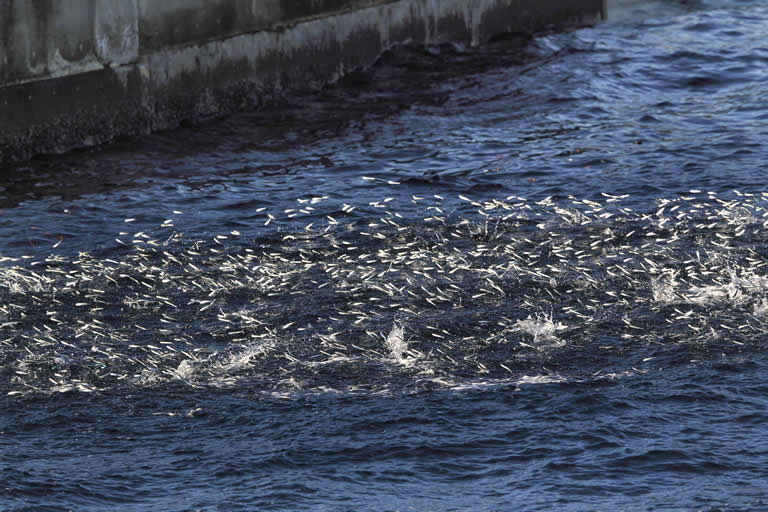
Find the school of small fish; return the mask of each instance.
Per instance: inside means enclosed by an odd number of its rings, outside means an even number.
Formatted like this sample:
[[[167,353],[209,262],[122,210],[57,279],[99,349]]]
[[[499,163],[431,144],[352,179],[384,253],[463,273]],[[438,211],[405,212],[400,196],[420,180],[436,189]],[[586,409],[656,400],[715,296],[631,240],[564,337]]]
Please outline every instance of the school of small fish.
[[[419,389],[507,379],[531,379],[537,375],[604,376],[646,372],[727,352],[753,350],[766,342],[768,315],[768,194],[718,194],[693,190],[689,194],[657,201],[640,212],[627,207],[627,196],[604,194],[599,202],[572,197],[534,201],[515,196],[484,201],[458,196],[463,208],[446,208],[442,195],[410,197],[421,216],[399,214],[386,199],[359,206],[344,204],[339,215],[317,216],[327,198],[301,199],[295,210],[263,213],[262,232],[253,238],[234,231],[201,240],[188,239],[168,220],[151,232],[128,232],[132,219],[127,219],[108,255],[81,253],[74,258],[53,252],[48,257],[0,258],[0,392],[12,395],[56,391],[104,392],[137,386],[246,387],[266,391],[297,389],[378,392],[404,385]],[[296,229],[303,215],[312,213],[311,222]]]

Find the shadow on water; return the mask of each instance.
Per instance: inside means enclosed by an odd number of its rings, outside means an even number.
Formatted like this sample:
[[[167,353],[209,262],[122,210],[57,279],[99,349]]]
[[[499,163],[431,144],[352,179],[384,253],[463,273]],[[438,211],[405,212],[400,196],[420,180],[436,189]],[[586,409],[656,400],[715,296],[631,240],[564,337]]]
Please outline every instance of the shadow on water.
[[[0,171],[0,207],[11,208],[22,202],[56,195],[69,200],[92,194],[108,194],[116,190],[143,187],[158,180],[181,180],[208,176],[213,182],[231,173],[267,176],[287,172],[296,167],[321,165],[332,169],[336,151],[324,151],[291,159],[290,154],[300,147],[343,136],[346,131],[362,131],[366,124],[399,115],[418,105],[440,107],[459,91],[475,86],[475,77],[493,69],[518,69],[520,73],[566,55],[577,47],[553,47],[546,44],[530,44],[530,35],[509,33],[477,49],[454,44],[431,46],[406,45],[389,50],[368,70],[350,73],[339,82],[309,95],[279,97],[275,104],[256,112],[241,113],[195,126],[187,126],[135,140],[123,140],[108,146],[75,151],[69,154],[44,156],[28,163],[3,167]],[[682,0],[610,0],[608,4],[609,21],[640,23],[645,20],[728,7],[733,1]],[[717,84],[704,77],[691,77],[688,85]],[[265,155],[287,154],[285,158],[263,163],[258,161]],[[555,101],[571,101],[567,98],[551,98]],[[244,158],[249,164],[238,165]]]
[[[451,43],[436,46],[402,45],[385,52],[372,67],[347,74],[338,82],[308,94],[287,94],[275,99],[271,105],[260,110],[231,115],[197,125],[184,125],[176,129],[133,140],[118,141],[110,145],[76,151],[63,155],[40,156],[31,162],[5,166],[0,177],[0,207],[11,208],[21,202],[56,195],[68,200],[91,194],[105,194],[117,190],[138,187],[155,180],[178,180],[208,176],[212,180],[232,174],[247,174],[267,176],[288,172],[294,167],[318,163],[326,167],[333,167],[333,153],[302,156],[303,160],[280,159],[275,163],[259,164],[257,157],[263,154],[282,156],[302,147],[342,136],[348,130],[359,130],[369,123],[396,115],[416,105],[439,106],[446,102],[461,79],[491,68],[532,65],[550,56],[526,49],[532,37],[525,34],[506,34],[481,47],[473,48]],[[210,167],[217,159],[236,160],[239,155],[257,161],[238,167]]]

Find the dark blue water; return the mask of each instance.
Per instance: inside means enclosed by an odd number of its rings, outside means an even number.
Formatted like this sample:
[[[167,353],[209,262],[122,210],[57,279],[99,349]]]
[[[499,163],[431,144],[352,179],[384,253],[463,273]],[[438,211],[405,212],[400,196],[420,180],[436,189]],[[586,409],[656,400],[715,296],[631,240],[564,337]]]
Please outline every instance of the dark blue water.
[[[570,33],[500,39],[478,49],[454,45],[396,48],[376,65],[318,93],[287,97],[274,107],[78,154],[47,158],[1,170],[0,207],[0,510],[369,510],[758,511],[768,509],[768,185],[764,172],[768,154],[768,5],[760,1],[623,2],[613,3],[610,21]]]

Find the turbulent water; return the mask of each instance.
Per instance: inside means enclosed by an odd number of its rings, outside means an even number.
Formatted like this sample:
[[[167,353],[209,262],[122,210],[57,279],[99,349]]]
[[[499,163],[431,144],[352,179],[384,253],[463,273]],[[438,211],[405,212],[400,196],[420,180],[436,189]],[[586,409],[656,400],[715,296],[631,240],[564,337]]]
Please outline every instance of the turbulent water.
[[[0,510],[565,510],[758,511],[768,509],[768,197],[765,163],[768,159],[768,5],[758,1],[623,2],[611,5],[611,20],[569,33],[503,37],[478,49],[456,45],[396,47],[373,66],[319,92],[280,99],[274,107],[88,152],[42,159],[2,171],[0,195]]]

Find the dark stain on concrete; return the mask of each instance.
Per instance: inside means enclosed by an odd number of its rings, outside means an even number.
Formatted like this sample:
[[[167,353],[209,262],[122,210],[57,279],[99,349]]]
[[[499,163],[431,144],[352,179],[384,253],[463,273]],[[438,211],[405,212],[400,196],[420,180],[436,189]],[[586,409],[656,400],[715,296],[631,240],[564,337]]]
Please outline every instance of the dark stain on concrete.
[[[156,75],[140,61],[130,65],[0,88],[0,162],[27,159],[36,154],[62,152],[74,148],[107,142],[118,135],[131,136],[174,127],[186,122],[197,122],[234,111],[257,108],[272,101],[284,91],[315,88],[339,78],[340,74],[371,65],[385,48],[379,26],[369,20],[341,40],[330,36],[323,44],[306,43],[287,51],[280,44],[280,37],[292,37],[288,31],[301,28],[279,30],[281,23],[293,23],[325,12],[388,3],[394,0],[263,0],[262,5],[272,5],[275,9],[262,11],[261,25],[267,18],[274,47],[255,60],[249,55],[235,55],[227,58],[202,54],[192,58],[196,66],[167,80],[163,78],[166,68],[161,65]],[[472,38],[483,40],[506,31],[525,33],[554,24],[567,24],[584,20],[584,13],[599,14],[603,5],[602,0],[582,0],[560,7],[558,1],[510,0],[500,2],[479,20],[474,20],[475,33],[463,15],[444,14],[439,20],[414,16],[401,20],[399,25],[389,27],[389,42],[424,40],[437,33],[443,41],[470,42]],[[239,0],[185,0],[174,3],[151,3],[152,7],[162,12],[166,5],[182,6],[202,2],[210,8],[189,13],[183,24],[167,13],[158,17],[155,25],[140,27],[141,42],[157,46],[158,51],[167,51],[170,45],[198,39],[224,40],[226,31],[240,31],[254,20],[245,16],[256,4]],[[69,0],[43,0],[29,3],[18,0],[0,0],[0,28],[16,27],[20,14],[30,21],[26,28],[29,41],[46,41],[52,23],[50,13],[40,6],[64,5]],[[20,46],[25,40],[14,39],[12,31],[3,31],[0,48],[14,48],[8,55],[13,64],[3,71],[3,81],[29,68],[30,48]],[[64,58],[77,58],[94,49],[73,36]],[[93,21],[80,22],[62,15],[65,20],[80,29]],[[45,63],[47,48],[38,48],[33,55]],[[38,14],[23,12],[31,3],[41,10]],[[168,66],[174,65],[171,52]]]
[[[48,52],[58,51],[64,60],[72,62],[79,62],[94,52],[94,36],[93,32],[95,7],[95,0],[78,0],[78,9],[74,9],[70,0],[49,0],[48,12],[52,14],[47,18],[55,24],[48,32],[48,40],[52,45]]]
[[[60,153],[73,148],[108,142],[117,134],[140,134],[149,132],[152,115],[142,101],[141,77],[137,70],[128,71],[122,77],[110,69],[73,75],[52,80],[43,80],[0,89],[0,162],[22,160],[41,153]]]
[[[140,40],[142,52],[147,53],[168,47],[203,42],[255,31],[268,30],[279,30],[286,25],[294,24],[307,19],[319,16],[330,16],[335,13],[347,10],[394,2],[394,0],[264,0],[256,4],[248,0],[198,0],[187,3],[182,9],[171,5],[165,7],[159,2],[152,5],[152,16],[142,16],[140,28]]]

